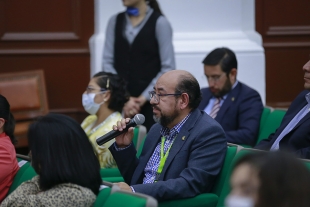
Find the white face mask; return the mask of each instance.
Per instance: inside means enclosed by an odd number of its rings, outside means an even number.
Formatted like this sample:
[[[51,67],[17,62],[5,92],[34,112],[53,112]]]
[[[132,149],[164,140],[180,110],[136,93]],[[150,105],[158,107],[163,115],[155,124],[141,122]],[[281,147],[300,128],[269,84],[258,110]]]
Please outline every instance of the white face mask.
[[[225,201],[225,206],[228,207],[254,207],[254,202],[252,198],[241,196],[237,196],[231,195],[227,197]]]
[[[95,93],[90,93],[88,94],[83,94],[82,97],[82,103],[85,110],[87,112],[92,115],[96,114],[98,111],[100,107],[100,105],[104,103],[104,101],[99,104],[95,103],[94,100],[94,99],[96,95]]]

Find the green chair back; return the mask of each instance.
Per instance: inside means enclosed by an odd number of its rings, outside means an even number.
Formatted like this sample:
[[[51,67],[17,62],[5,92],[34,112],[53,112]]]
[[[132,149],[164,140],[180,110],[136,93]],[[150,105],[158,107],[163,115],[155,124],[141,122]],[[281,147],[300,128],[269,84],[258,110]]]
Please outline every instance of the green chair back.
[[[140,144],[139,149],[138,148],[136,156],[139,158],[142,152],[144,144],[146,137],[144,137]]]
[[[231,189],[230,186],[230,179],[232,172],[233,167],[238,160],[245,155],[249,153],[255,153],[255,150],[247,148],[243,148],[237,153],[233,159],[229,168],[227,171],[227,175],[224,182],[222,190],[219,197],[218,202],[216,207],[224,207],[225,205],[225,200]]]
[[[234,158],[237,152],[237,147],[235,146],[228,146],[224,162],[220,173],[218,176],[214,186],[211,192],[217,195],[218,196],[220,196],[225,181],[229,170],[231,166],[232,161]]]
[[[260,134],[267,119],[267,118],[271,112],[272,108],[270,107],[264,107],[261,117],[260,122],[259,134]]]
[[[117,177],[122,176],[118,168],[104,168],[100,169],[100,174],[102,178],[111,177]]]
[[[8,196],[11,193],[21,184],[20,179],[24,173],[28,168],[30,165],[31,164],[27,161],[23,160],[19,158],[17,158],[18,163],[19,161],[19,165],[23,162],[27,162],[23,164],[18,171],[15,176],[12,184],[10,187],[9,191],[8,192]]]
[[[133,193],[122,191],[117,191],[113,193],[106,199],[106,201],[103,206],[104,207],[114,207],[118,206],[135,207],[157,207],[158,205],[156,200],[150,196],[145,195],[138,193]]]
[[[275,109],[269,114],[259,134],[259,136],[256,144],[257,144],[262,140],[268,138],[268,137],[270,134],[275,132],[278,127],[279,127],[286,112],[285,110],[277,109]]]
[[[146,131],[147,131],[145,126],[141,125],[139,125],[134,128],[134,132],[133,143],[137,151],[140,149],[141,142],[143,141],[145,136],[146,136]]]
[[[104,206],[104,204],[109,196],[110,196],[111,192],[111,188],[104,188],[106,189],[102,189],[97,196],[95,203],[94,202],[93,207],[100,207]]]

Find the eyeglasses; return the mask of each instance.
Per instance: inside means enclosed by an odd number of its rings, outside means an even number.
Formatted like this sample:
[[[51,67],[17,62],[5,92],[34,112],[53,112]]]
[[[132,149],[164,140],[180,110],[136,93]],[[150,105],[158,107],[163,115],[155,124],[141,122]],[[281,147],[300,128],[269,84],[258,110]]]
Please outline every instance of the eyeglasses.
[[[182,94],[183,93],[168,94],[156,94],[156,92],[154,91],[149,91],[150,99],[154,98],[154,102],[158,104],[160,100],[161,95],[162,96],[177,96]]]
[[[221,77],[227,73],[222,73],[224,74],[218,75],[207,77],[206,75],[206,77],[209,82],[213,81],[211,82],[218,82]]]
[[[86,87],[86,92],[87,94],[92,93],[93,93],[93,91],[99,90],[101,92],[105,92],[108,90],[106,89],[101,88],[97,89],[99,88]]]

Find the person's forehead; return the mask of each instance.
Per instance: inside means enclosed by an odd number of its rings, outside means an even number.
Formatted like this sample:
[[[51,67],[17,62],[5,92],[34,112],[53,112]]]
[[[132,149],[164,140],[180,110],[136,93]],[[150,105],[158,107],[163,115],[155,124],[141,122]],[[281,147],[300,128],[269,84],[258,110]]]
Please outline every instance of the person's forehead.
[[[204,65],[204,67],[205,73],[219,73],[223,72],[221,67],[219,64],[214,66],[208,65]]]
[[[167,91],[174,90],[176,86],[177,80],[177,78],[176,77],[168,76],[163,76],[159,78],[155,86],[154,87],[155,90],[160,91]]]
[[[250,165],[246,164],[241,164],[234,170],[232,178],[232,182],[235,183],[240,183],[249,182],[252,178],[253,174],[255,174],[253,170]]]

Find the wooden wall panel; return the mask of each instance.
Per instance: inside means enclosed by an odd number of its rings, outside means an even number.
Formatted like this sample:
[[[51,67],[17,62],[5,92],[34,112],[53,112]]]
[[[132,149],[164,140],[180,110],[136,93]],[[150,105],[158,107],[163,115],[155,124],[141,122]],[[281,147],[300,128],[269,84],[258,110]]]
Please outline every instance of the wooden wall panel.
[[[81,104],[81,96],[89,80],[90,68],[90,56],[88,44],[88,40],[94,32],[94,2],[83,0],[55,0],[51,1],[27,0],[0,0],[0,73],[8,72],[34,70],[35,69],[43,69],[45,73],[49,106],[52,112],[57,112],[67,114],[75,118],[80,122],[86,115]]]
[[[262,35],[266,58],[266,98],[267,104],[276,107],[287,107],[290,103],[303,88],[303,73],[302,68],[305,63],[309,60],[310,50],[310,1],[306,0],[288,0],[284,1],[280,0],[256,0],[256,30]]]

